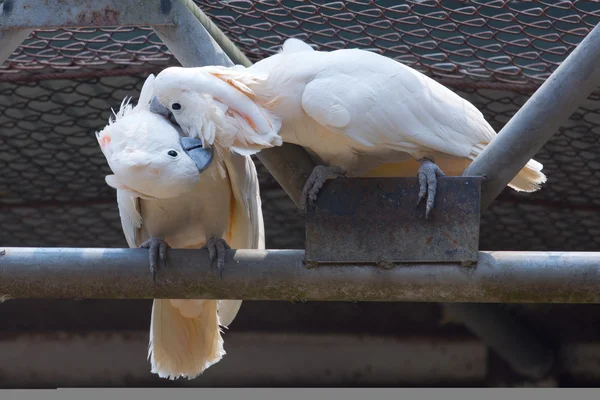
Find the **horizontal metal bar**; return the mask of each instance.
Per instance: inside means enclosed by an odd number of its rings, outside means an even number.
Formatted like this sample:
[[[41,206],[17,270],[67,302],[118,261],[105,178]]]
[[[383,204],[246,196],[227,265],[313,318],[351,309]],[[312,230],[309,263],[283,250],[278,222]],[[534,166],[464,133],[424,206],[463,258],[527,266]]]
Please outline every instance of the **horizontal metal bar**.
[[[204,372],[199,379],[174,381],[170,386],[202,387],[247,387],[347,385],[350,381],[364,385],[432,384],[473,384],[486,379],[488,355],[486,349],[480,342],[467,337],[447,338],[432,336],[382,336],[364,335],[271,333],[267,332],[245,333],[237,331],[234,324],[224,337],[227,356]],[[41,386],[82,387],[164,386],[164,381],[151,372],[145,356],[148,346],[148,331],[85,331],[77,334],[53,331],[41,333],[11,334],[0,338],[0,367],[3,372],[0,382],[0,388]],[[318,358],[318,363],[306,363],[309,358]],[[56,359],[61,359],[61,368],[56,368]]]
[[[481,207],[485,208],[497,197],[506,186],[555,133],[568,118],[597,87],[600,83],[600,25],[597,25],[521,108],[504,127],[497,136],[464,172],[462,176],[487,176],[482,189]]]
[[[173,18],[171,12],[173,0],[43,0],[4,0],[0,5],[0,30],[5,30],[19,28],[39,29],[43,28],[102,27],[131,26],[154,25],[173,25]]]
[[[321,266],[310,269],[303,266],[304,250],[228,250],[222,281],[218,278],[216,267],[209,265],[207,250],[170,249],[168,255],[169,267],[159,269],[157,276],[157,283],[153,285],[148,265],[148,251],[143,249],[61,248],[6,248],[4,256],[0,256],[0,294],[13,298],[188,298],[303,301],[315,300],[334,301],[416,301],[439,302],[600,303],[600,252],[480,252],[478,264],[473,268],[449,264],[411,264],[386,268],[358,265]]]

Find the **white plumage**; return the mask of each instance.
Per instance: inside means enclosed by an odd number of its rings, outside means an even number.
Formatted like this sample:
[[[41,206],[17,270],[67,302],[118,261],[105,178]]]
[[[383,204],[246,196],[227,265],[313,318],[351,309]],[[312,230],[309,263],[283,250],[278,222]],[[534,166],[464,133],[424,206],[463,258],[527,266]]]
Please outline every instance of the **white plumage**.
[[[357,49],[346,49],[329,52],[315,51],[307,44],[297,39],[288,39],[280,52],[247,68],[239,67],[167,68],[157,75],[155,94],[157,100],[171,112],[183,130],[189,132],[195,115],[204,115],[204,108],[192,99],[200,94],[225,110],[224,116],[214,123],[220,126],[215,140],[243,154],[250,154],[261,149],[280,145],[278,135],[285,141],[303,146],[308,149],[320,164],[341,167],[350,177],[412,176],[421,172],[417,161],[432,160],[448,175],[460,175],[477,155],[495,138],[496,133],[476,107],[439,83],[411,68],[384,56]],[[547,180],[538,161],[531,160],[508,185],[518,191],[535,192]],[[214,84],[214,77],[222,81],[217,88]],[[181,104],[181,109],[172,109],[174,103]],[[232,94],[223,96],[226,86]],[[198,76],[211,76],[211,79],[198,79]],[[281,125],[276,135],[273,129]]]
[[[154,80],[152,74],[144,84],[137,107],[133,108],[125,102],[106,128],[96,136],[114,174],[106,181],[117,189],[117,197],[124,234],[130,247],[138,247],[148,239],[157,238],[164,240],[171,248],[201,248],[210,238],[223,239],[234,248],[264,249],[264,229],[258,181],[254,164],[250,158],[226,151],[216,146],[212,162],[201,175],[179,145],[180,135],[174,126],[161,117],[148,111]],[[201,300],[155,299],[153,305],[150,331],[149,356],[153,372],[164,378],[193,378],[221,359],[225,353],[219,325],[227,327],[234,319],[241,305],[241,300]],[[174,149],[180,154],[173,160],[163,155]],[[130,155],[137,161],[132,163]]]

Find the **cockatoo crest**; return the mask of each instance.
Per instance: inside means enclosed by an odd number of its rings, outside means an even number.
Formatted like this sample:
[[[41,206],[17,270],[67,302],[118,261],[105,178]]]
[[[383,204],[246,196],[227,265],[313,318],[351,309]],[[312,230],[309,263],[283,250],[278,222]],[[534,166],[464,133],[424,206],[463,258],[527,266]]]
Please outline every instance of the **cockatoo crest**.
[[[111,109],[114,119],[109,117],[108,123],[109,125],[124,117],[133,113],[144,111],[148,111],[150,106],[150,102],[154,88],[155,76],[151,73],[147,78],[142,87],[137,105],[135,107],[129,103],[131,102],[132,96],[125,97],[121,103],[119,111],[115,113],[114,109]]]
[[[125,98],[122,102],[118,112],[114,111],[105,128],[96,134],[99,145],[114,175],[106,176],[106,183],[117,189],[127,191],[137,197],[146,199],[174,197],[193,189],[200,179],[200,174],[211,164],[213,155],[212,149],[205,149],[199,140],[188,138],[182,138],[178,129],[167,120],[149,111],[155,77],[150,74],[143,86],[137,107],[133,107],[130,103],[131,97]]]

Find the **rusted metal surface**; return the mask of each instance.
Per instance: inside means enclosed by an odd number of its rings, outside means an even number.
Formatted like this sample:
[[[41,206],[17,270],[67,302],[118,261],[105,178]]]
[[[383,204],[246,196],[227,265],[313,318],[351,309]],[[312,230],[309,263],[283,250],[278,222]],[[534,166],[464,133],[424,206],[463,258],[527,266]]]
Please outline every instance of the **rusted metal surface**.
[[[110,27],[152,25],[173,25],[173,18],[171,11],[171,0],[24,0],[4,0],[0,5],[0,30],[23,28],[37,29],[59,27],[63,28],[74,27]]]
[[[308,264],[321,263],[377,263],[438,262],[477,262],[480,220],[480,191],[482,178],[438,177],[438,183],[435,207],[426,221],[424,217],[425,201],[416,207],[419,189],[418,178],[363,178],[330,180],[321,188],[316,207],[308,209],[306,221],[306,260]]]
[[[304,250],[228,250],[222,281],[218,276],[216,268],[210,265],[207,250],[169,249],[169,267],[157,271],[157,283],[153,284],[148,265],[148,253],[145,249],[5,248],[6,254],[0,257],[0,294],[13,298],[61,298],[65,299],[92,298],[188,298],[305,301],[313,300],[336,301],[391,301],[537,303],[600,303],[600,252],[569,253],[565,252],[480,252],[476,267],[462,267],[456,264],[413,263],[386,269],[360,264],[339,266],[328,265],[310,269],[304,265]]]

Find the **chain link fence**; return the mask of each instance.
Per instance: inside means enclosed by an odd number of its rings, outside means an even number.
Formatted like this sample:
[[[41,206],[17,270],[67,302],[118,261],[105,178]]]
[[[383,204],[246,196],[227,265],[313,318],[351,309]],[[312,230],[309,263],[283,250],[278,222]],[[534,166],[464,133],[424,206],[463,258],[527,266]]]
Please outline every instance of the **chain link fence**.
[[[126,247],[120,226],[114,191],[103,180],[110,172],[93,133],[106,125],[111,107],[117,108],[124,96],[137,96],[147,74],[178,63],[149,27],[104,28],[36,30],[0,69],[0,243],[6,246]],[[274,1],[229,0],[196,2],[253,62],[276,52],[287,37],[298,37],[323,50],[360,47],[389,56],[435,78],[475,104],[498,131],[600,19],[600,4],[595,1]],[[507,189],[482,217],[481,248],[485,250],[550,250],[583,251],[597,250],[600,243],[600,193],[598,174],[600,167],[600,93],[593,94],[535,158],[542,163],[549,182],[539,193],[521,195]],[[292,203],[258,160],[268,248],[303,248],[305,224]]]

